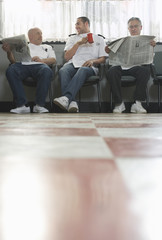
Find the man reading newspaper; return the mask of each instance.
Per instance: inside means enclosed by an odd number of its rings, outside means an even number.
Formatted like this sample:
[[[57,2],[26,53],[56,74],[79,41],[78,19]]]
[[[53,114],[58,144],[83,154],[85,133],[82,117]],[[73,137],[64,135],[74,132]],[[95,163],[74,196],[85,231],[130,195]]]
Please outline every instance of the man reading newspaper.
[[[128,75],[132,76],[136,78],[136,85],[134,97],[134,102],[131,107],[131,113],[147,113],[146,109],[143,107],[141,102],[145,100],[146,96],[146,89],[148,81],[150,77],[150,64],[153,59],[153,48],[156,44],[154,40],[154,36],[140,36],[142,28],[142,24],[140,19],[136,17],[133,17],[128,20],[128,29],[131,36],[129,37],[119,39],[111,43],[105,47],[105,52],[109,53],[109,57],[110,61],[109,62],[111,66],[107,71],[107,76],[111,86],[114,98],[115,106],[112,113],[122,113],[125,109],[125,105],[122,99],[121,88],[121,79],[122,75]]]
[[[4,51],[6,51],[9,60],[11,64],[9,66],[6,72],[6,75],[15,99],[16,104],[16,108],[10,110],[11,113],[15,113],[19,114],[24,113],[30,113],[30,108],[27,104],[27,100],[25,94],[23,86],[23,80],[27,78],[27,77],[31,77],[37,80],[36,96],[35,101],[35,105],[32,112],[39,113],[45,113],[49,111],[44,107],[46,98],[51,81],[53,76],[53,72],[49,65],[56,63],[56,58],[55,53],[51,46],[46,44],[42,44],[42,31],[38,28],[33,28],[28,31],[29,43],[27,47],[26,44],[22,36],[5,39],[3,39],[3,43],[2,47]]]

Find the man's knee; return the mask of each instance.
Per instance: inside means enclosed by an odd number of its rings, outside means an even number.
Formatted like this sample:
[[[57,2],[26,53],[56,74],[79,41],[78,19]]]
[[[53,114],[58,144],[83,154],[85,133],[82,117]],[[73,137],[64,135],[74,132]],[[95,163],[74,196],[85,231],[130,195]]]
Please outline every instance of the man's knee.
[[[80,67],[78,70],[78,72],[88,72],[90,68],[88,67]]]
[[[67,68],[61,67],[59,71],[59,74],[60,76],[66,73],[67,73],[66,69]]]
[[[113,66],[109,68],[108,71],[109,74],[116,74],[117,72],[121,72],[121,68],[118,66]]]
[[[49,66],[44,66],[46,67],[41,68],[40,74],[42,74],[42,75],[47,77],[52,78],[54,74],[52,70]]]
[[[114,82],[119,81],[121,80],[122,72],[122,70],[120,66],[113,66],[109,68],[106,74],[107,76],[107,78],[110,83]]]
[[[69,67],[71,66],[65,65],[64,66],[60,68],[59,73],[59,77],[62,77],[71,76],[71,71],[73,70]]]
[[[95,75],[95,74],[92,68],[88,67],[80,67],[77,72],[77,75],[82,76],[88,77],[89,76]]]
[[[6,73],[7,79],[10,75],[11,77],[12,75],[15,70],[15,64],[12,64],[7,68]]]

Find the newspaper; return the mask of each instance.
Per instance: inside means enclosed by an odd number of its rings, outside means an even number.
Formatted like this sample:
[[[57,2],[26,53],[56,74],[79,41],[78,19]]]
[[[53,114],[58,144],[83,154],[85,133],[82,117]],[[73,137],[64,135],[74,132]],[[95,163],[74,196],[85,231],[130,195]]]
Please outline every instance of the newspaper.
[[[10,46],[10,48],[14,56],[16,62],[31,62],[30,50],[29,49],[27,40],[24,34],[20,35],[13,37],[6,38],[2,39],[2,43],[8,43]]]
[[[108,44],[109,49],[111,50],[109,54],[109,64],[112,65],[120,65],[120,66],[128,68],[137,65],[149,64],[153,62],[153,48],[150,44],[150,41],[154,39],[155,37],[156,36],[142,35],[139,35],[135,36],[130,36],[118,39],[113,41],[109,43]]]

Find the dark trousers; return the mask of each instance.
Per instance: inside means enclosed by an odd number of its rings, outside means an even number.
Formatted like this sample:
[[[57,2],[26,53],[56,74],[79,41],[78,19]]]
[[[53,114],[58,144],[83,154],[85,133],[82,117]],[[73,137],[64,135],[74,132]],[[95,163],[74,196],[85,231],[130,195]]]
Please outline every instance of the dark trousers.
[[[136,78],[136,86],[134,96],[134,100],[143,101],[146,99],[146,90],[147,84],[149,80],[150,76],[150,65],[145,65],[141,66],[136,66],[126,70],[121,68],[121,66],[112,66],[108,69],[106,70],[107,72],[107,77],[112,89],[112,92],[114,97],[114,101],[117,105],[118,104],[122,103],[121,83],[121,78],[124,74],[124,76],[128,76],[130,75]]]

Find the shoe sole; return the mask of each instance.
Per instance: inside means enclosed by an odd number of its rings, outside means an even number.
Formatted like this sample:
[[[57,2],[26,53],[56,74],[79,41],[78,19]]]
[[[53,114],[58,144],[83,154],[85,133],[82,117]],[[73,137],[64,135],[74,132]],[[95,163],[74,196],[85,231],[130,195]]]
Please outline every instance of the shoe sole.
[[[16,112],[10,111],[10,113],[17,114],[27,114],[31,112]]]
[[[33,111],[33,113],[49,113],[49,111],[41,111],[43,112],[37,111]]]
[[[114,114],[119,114],[123,113],[126,109],[125,109],[120,112],[115,112],[113,111]]]
[[[148,112],[143,112],[131,111],[131,113],[142,114],[146,114]]]
[[[67,111],[67,108],[66,108],[62,105],[56,100],[53,101],[54,103],[55,104],[61,108],[62,109],[66,111]]]
[[[72,113],[78,113],[79,111],[77,108],[73,107],[67,110],[69,111],[67,112]]]
[[[113,112],[113,114],[122,114],[124,112]]]

